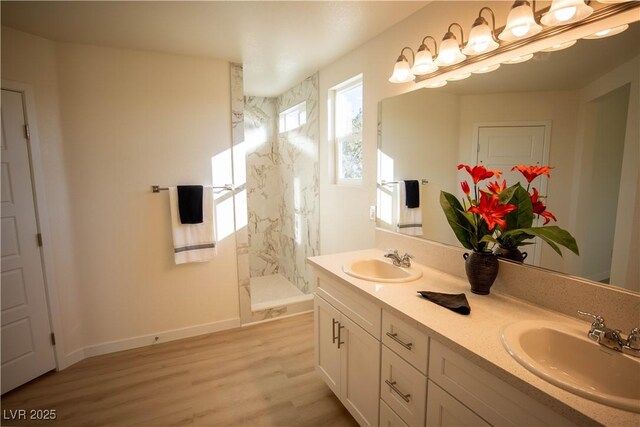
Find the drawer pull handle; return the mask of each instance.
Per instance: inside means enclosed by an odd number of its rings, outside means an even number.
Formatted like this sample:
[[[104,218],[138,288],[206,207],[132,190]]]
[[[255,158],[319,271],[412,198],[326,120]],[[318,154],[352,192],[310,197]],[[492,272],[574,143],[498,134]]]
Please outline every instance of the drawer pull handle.
[[[335,344],[336,342],[337,337],[336,335],[336,331],[335,327],[337,323],[338,324],[340,323],[334,319],[332,319],[332,343]]]
[[[342,341],[341,340],[341,330],[345,327],[339,323],[341,322],[338,322],[338,334],[337,338],[338,344],[338,349],[340,349],[340,346],[344,344],[346,343]]]
[[[403,394],[396,386],[396,382],[394,381],[385,380],[385,383],[395,392],[406,402],[410,402],[410,399],[411,395],[409,394]]]
[[[397,333],[394,333],[386,332],[386,335],[407,349],[410,350],[412,349],[412,343],[406,343],[401,340],[397,337]]]

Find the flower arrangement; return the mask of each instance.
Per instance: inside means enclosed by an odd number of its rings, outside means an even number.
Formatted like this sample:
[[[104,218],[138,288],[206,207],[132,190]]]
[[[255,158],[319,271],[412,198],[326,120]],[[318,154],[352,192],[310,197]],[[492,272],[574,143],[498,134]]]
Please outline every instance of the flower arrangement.
[[[489,245],[497,245],[502,248],[511,249],[530,244],[529,240],[538,237],[551,246],[562,257],[560,245],[579,255],[577,243],[570,233],[557,226],[546,226],[551,220],[557,221],[556,217],[546,209],[543,198],[532,184],[535,179],[542,175],[550,177],[551,166],[528,166],[522,165],[514,166],[511,170],[520,172],[528,182],[526,190],[519,182],[507,188],[506,180],[499,182],[502,172],[498,170],[489,170],[481,165],[472,166],[460,164],[457,169],[465,169],[469,174],[473,182],[473,190],[467,181],[460,182],[464,196],[461,203],[454,195],[441,191],[440,202],[446,217],[457,238],[465,248],[478,252],[486,252],[490,250]],[[533,228],[533,223],[536,216],[544,218],[543,226]],[[495,177],[496,180],[488,183],[484,189],[479,188],[480,182]]]

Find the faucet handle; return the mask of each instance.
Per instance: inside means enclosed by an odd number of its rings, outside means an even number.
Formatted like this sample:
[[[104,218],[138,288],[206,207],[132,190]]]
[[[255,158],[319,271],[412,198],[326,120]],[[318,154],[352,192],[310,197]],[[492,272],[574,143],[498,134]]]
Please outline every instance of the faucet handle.
[[[584,317],[588,317],[592,318],[592,328],[602,328],[606,327],[605,323],[605,319],[602,316],[589,313],[578,310],[578,314]]]
[[[396,249],[390,248],[388,249],[387,250],[387,255],[393,254],[398,255],[398,250]]]
[[[401,257],[404,259],[408,258],[409,259],[413,259],[416,257],[408,253],[406,253]]]

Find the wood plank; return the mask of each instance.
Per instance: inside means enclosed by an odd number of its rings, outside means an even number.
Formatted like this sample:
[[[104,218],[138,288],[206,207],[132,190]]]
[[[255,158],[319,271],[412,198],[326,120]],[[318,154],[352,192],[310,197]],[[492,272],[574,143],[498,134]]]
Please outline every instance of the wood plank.
[[[60,372],[50,372],[2,396],[3,425],[123,426],[223,426],[357,426],[356,422],[314,371],[313,360],[313,313],[308,313],[262,324],[90,358]],[[56,421],[7,420],[8,410],[55,409],[58,415]]]

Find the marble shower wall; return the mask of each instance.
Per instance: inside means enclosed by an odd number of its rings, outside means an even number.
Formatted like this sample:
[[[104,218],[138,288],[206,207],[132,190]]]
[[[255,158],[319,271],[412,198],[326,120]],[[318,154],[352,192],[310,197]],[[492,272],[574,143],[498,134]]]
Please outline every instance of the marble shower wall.
[[[257,277],[279,273],[280,239],[281,228],[280,213],[280,207],[282,196],[279,167],[281,162],[277,142],[277,121],[276,98],[245,97],[245,112],[244,121],[246,144],[247,198],[248,218],[250,271],[251,277]]]
[[[245,97],[244,115],[247,169],[249,260],[251,277],[280,273],[304,293],[310,293],[314,291],[311,273],[306,264],[306,257],[319,254],[319,206],[318,133],[319,129],[318,106],[318,78],[315,74],[276,98]],[[306,100],[307,124],[285,133],[278,134],[278,113]]]
[[[278,135],[277,143],[280,160],[279,172],[282,195],[280,210],[281,225],[279,255],[279,272],[303,292],[307,294],[315,291],[311,272],[306,263],[306,257],[319,255],[319,166],[318,161],[319,151],[318,77],[316,73],[277,98],[276,106],[279,113],[306,100],[306,123],[300,127]]]

